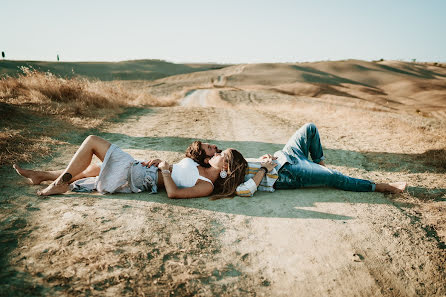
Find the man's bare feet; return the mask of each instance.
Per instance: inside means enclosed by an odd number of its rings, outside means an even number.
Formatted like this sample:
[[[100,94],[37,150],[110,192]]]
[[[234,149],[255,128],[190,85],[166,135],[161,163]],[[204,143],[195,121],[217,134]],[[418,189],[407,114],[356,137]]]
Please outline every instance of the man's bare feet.
[[[38,171],[24,169],[20,167],[16,164],[14,164],[13,167],[19,175],[20,175],[26,178],[30,181],[31,184],[36,185],[40,184],[40,183],[45,180],[40,176]]]
[[[322,159],[318,164],[322,166],[326,167],[326,165],[324,161]]]
[[[40,196],[46,196],[60,194],[67,192],[69,188],[69,182],[73,176],[69,173],[65,173],[54,181],[49,186],[42,190],[36,193]]]
[[[406,182],[396,182],[394,183],[382,183],[376,184],[376,188],[375,191],[380,192],[389,192],[394,194],[398,193],[402,193],[406,188],[407,184]]]

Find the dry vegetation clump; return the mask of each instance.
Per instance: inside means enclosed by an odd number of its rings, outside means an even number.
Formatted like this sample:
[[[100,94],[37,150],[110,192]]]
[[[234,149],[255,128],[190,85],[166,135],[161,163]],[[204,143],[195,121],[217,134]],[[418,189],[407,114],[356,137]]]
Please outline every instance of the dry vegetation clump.
[[[175,102],[163,99],[158,99],[142,90],[130,90],[123,87],[118,83],[107,83],[99,81],[91,81],[78,77],[68,79],[56,76],[48,72],[43,73],[27,67],[21,67],[23,73],[17,77],[3,77],[0,81],[0,111],[2,115],[0,119],[0,164],[6,164],[22,161],[29,161],[34,153],[43,156],[49,153],[49,145],[59,143],[58,135],[73,129],[85,129],[97,127],[105,121],[121,113],[126,107],[135,106],[171,106]]]
[[[13,130],[9,129],[5,129],[6,131],[0,132],[0,165],[11,164],[20,161],[30,162],[33,156],[42,157],[50,153],[50,145],[58,144],[63,142],[58,141],[47,136],[37,136],[33,137],[18,129]]]
[[[30,162],[33,156],[42,157],[49,154],[51,145],[61,143],[60,138],[60,133],[64,128],[69,129],[74,129],[73,125],[65,121],[44,115],[38,112],[19,106],[0,102],[0,135],[0,165],[10,164],[21,161]]]
[[[0,100],[9,104],[34,106],[34,110],[42,111],[47,114],[67,116],[76,116],[97,117],[98,113],[98,109],[107,109],[115,113],[122,107],[138,105],[159,106],[169,106],[173,104],[172,102],[158,100],[151,95],[126,90],[118,84],[111,84],[98,81],[90,81],[84,78],[77,77],[69,79],[58,77],[48,72],[43,73],[27,67],[22,67],[23,74],[16,78],[8,77],[3,78],[0,82]]]
[[[426,164],[436,167],[442,170],[442,171],[446,171],[446,148],[442,149],[432,149],[428,150],[424,153],[421,155],[424,159]]]

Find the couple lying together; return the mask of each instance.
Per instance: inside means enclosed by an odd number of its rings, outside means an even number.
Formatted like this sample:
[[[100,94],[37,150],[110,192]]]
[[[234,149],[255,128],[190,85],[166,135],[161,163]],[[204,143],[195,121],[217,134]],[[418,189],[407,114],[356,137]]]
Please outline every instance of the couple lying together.
[[[23,169],[16,165],[13,166],[19,174],[27,178],[34,184],[39,184],[43,181],[54,181],[48,186],[37,194],[45,196],[65,193],[69,190],[80,192],[87,192],[95,190],[101,193],[132,193],[146,191],[156,193],[159,188],[165,188],[168,198],[190,198],[210,196],[214,199],[237,196],[252,196],[257,190],[271,192],[275,189],[289,189],[325,186],[349,191],[368,192],[383,192],[398,193],[403,192],[406,186],[406,182],[386,183],[375,183],[371,181],[349,177],[337,171],[325,167],[323,152],[317,127],[310,122],[298,129],[283,148],[272,155],[264,155],[256,162],[247,162],[238,150],[230,148],[220,151],[216,145],[195,141],[186,149],[186,158],[172,165],[158,159],[142,162],[135,159],[115,145],[97,136],[88,136],[73,156],[67,168],[55,171],[40,171]],[[91,163],[94,154],[103,162],[101,166]],[[308,160],[310,154],[312,161]]]

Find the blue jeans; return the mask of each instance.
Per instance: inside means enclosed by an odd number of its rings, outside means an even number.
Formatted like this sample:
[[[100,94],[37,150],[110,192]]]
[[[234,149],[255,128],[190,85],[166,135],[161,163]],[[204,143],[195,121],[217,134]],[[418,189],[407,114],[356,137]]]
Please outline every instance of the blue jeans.
[[[317,127],[314,124],[310,123],[301,127],[289,140],[282,151],[287,157],[287,161],[279,171],[279,177],[275,184],[275,189],[287,189],[307,187],[327,186],[349,191],[364,192],[370,192],[375,190],[375,185],[372,181],[353,178],[345,175],[335,170],[327,168],[316,163],[324,159],[323,152]],[[309,153],[313,161],[308,160]]]

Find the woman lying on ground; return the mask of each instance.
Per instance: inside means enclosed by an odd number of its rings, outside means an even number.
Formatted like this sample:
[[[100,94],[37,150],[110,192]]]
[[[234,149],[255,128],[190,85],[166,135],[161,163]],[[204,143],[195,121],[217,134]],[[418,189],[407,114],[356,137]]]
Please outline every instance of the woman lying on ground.
[[[203,167],[189,158],[184,158],[180,162],[170,166],[166,161],[154,160],[148,163],[136,161],[128,154],[115,145],[97,136],[92,135],[87,137],[74,155],[66,169],[57,171],[37,171],[23,169],[16,165],[13,166],[19,174],[27,178],[34,184],[39,184],[47,179],[53,181],[49,186],[38,192],[38,195],[46,196],[65,193],[69,190],[81,192],[96,190],[101,193],[127,193],[149,191],[156,193],[159,187],[164,187],[169,198],[183,198],[202,197],[211,195],[216,198],[233,196],[238,185],[242,183],[247,166],[247,162],[237,150],[231,149],[216,153],[209,161],[210,167]],[[94,154],[104,163],[99,167],[90,163]]]

